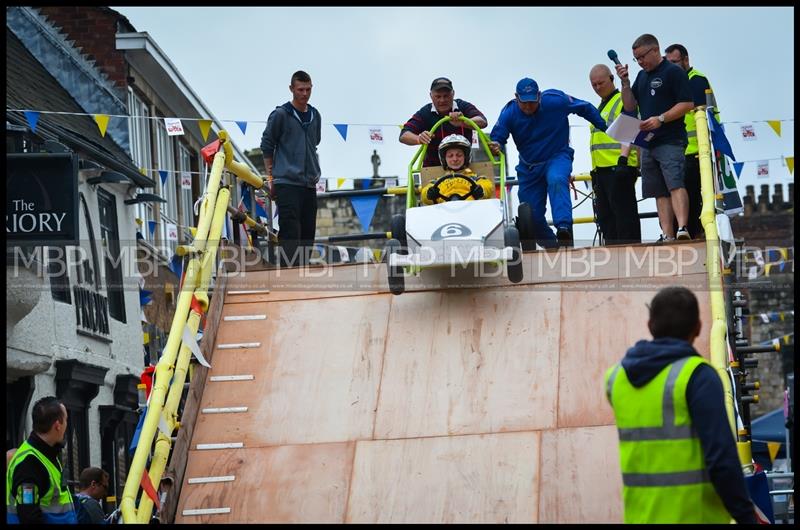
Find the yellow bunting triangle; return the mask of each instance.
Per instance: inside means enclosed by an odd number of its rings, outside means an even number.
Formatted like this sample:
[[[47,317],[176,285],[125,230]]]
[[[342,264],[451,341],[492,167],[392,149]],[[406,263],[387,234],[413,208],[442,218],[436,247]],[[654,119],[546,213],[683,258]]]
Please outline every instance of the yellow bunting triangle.
[[[776,133],[780,138],[781,135],[781,124],[780,120],[767,120],[767,122],[770,126]]]
[[[337,189],[341,188],[346,179],[342,178],[338,179],[337,180]]]
[[[100,130],[101,136],[105,137],[107,127],[109,120],[109,115],[101,114],[94,114],[93,117],[98,126],[99,130]]]
[[[397,126],[402,129],[403,127],[403,125],[401,124]]]
[[[790,174],[793,174],[794,161],[794,157],[790,157],[785,157],[785,160],[790,172]]]
[[[783,260],[788,260],[788,249],[786,248],[778,248],[779,252],[782,257]]]
[[[143,344],[145,345],[149,344],[150,340],[150,336],[148,332],[143,332]]]
[[[197,229],[196,227],[189,227],[189,228],[191,235],[193,238],[196,237]]]
[[[781,446],[781,442],[767,442],[768,450],[771,462],[775,462],[774,461],[779,451]]]
[[[198,123],[204,142],[207,140],[212,122],[211,120],[199,120]]]
[[[773,264],[772,263],[768,263],[766,264],[765,265],[765,275],[768,276],[771,268]]]
[[[139,170],[141,174],[146,176],[147,174],[147,172],[145,168],[139,168]]]

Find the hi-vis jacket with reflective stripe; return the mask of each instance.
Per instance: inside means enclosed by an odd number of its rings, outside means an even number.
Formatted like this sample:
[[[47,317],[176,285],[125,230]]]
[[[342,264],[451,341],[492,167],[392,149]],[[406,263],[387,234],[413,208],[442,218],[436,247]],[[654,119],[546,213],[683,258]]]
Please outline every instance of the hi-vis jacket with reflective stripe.
[[[688,140],[688,144],[684,155],[693,155],[698,154],[699,151],[694,113],[694,110],[690,110],[684,117],[685,124]],[[704,77],[708,81],[707,77],[693,67],[688,73],[689,80],[697,76]],[[719,111],[715,108],[714,111],[714,115],[719,123],[720,120]],[[709,89],[711,87],[709,81]]]
[[[23,494],[20,490],[17,496],[12,495],[13,476],[15,468],[25,458],[32,455],[40,461],[50,476],[50,488],[42,495],[40,491],[39,506],[43,514],[45,523],[52,524],[77,524],[77,519],[70,492],[64,481],[62,484],[62,472],[60,466],[56,466],[45,455],[25,441],[20,446],[14,455],[8,467],[7,474],[7,524],[19,524],[20,522],[17,512],[17,504],[21,503]]]
[[[590,124],[590,147],[591,153],[592,169],[599,167],[612,167],[617,165],[618,158],[621,154],[621,144],[616,140],[594,127],[594,125]],[[601,116],[609,126],[619,115],[623,109],[621,93],[617,92],[610,98],[602,108],[598,108]],[[628,156],[628,165],[634,167],[638,166],[636,149],[632,148]]]
[[[605,376],[606,392],[615,414],[619,437],[620,461],[623,481],[624,523],[729,523],[731,518],[709,479],[703,449],[691,422],[685,390],[695,369],[708,361],[698,356],[688,356],[666,366],[658,375],[642,387],[637,388],[632,385],[620,363],[608,369]]]

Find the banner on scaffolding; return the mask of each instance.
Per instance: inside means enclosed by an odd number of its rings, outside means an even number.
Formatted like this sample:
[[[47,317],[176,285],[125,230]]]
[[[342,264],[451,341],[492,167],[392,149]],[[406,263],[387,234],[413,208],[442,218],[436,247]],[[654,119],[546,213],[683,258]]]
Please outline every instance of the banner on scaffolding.
[[[722,197],[722,206],[725,214],[731,217],[736,215],[743,211],[743,205],[729,161],[721,152],[715,151],[716,158],[717,178],[717,183],[719,192]]]

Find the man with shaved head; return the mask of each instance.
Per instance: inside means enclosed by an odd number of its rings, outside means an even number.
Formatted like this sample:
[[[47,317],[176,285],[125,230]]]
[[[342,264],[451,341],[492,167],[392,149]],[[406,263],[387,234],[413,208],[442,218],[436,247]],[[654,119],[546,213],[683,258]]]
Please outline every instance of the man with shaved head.
[[[638,176],[638,167],[637,152],[630,144],[622,144],[590,124],[590,150],[592,165],[591,176],[595,196],[594,207],[597,223],[606,244],[628,244],[641,242],[641,232],[635,190],[635,183]],[[598,63],[590,70],[590,82],[594,91],[601,99],[598,108],[601,116],[609,126],[623,111],[622,97],[614,82],[614,76],[608,66]]]

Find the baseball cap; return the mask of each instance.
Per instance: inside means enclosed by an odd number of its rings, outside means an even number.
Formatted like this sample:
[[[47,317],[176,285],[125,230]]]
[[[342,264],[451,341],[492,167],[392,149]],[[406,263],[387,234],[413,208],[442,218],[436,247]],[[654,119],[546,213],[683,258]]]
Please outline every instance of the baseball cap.
[[[530,78],[523,78],[516,84],[516,93],[520,101],[525,102],[537,102],[539,98],[539,88],[537,82]]]
[[[447,89],[451,91],[453,90],[453,86],[451,81],[447,78],[443,77],[438,78],[434,79],[431,85],[431,91],[443,89]]]

